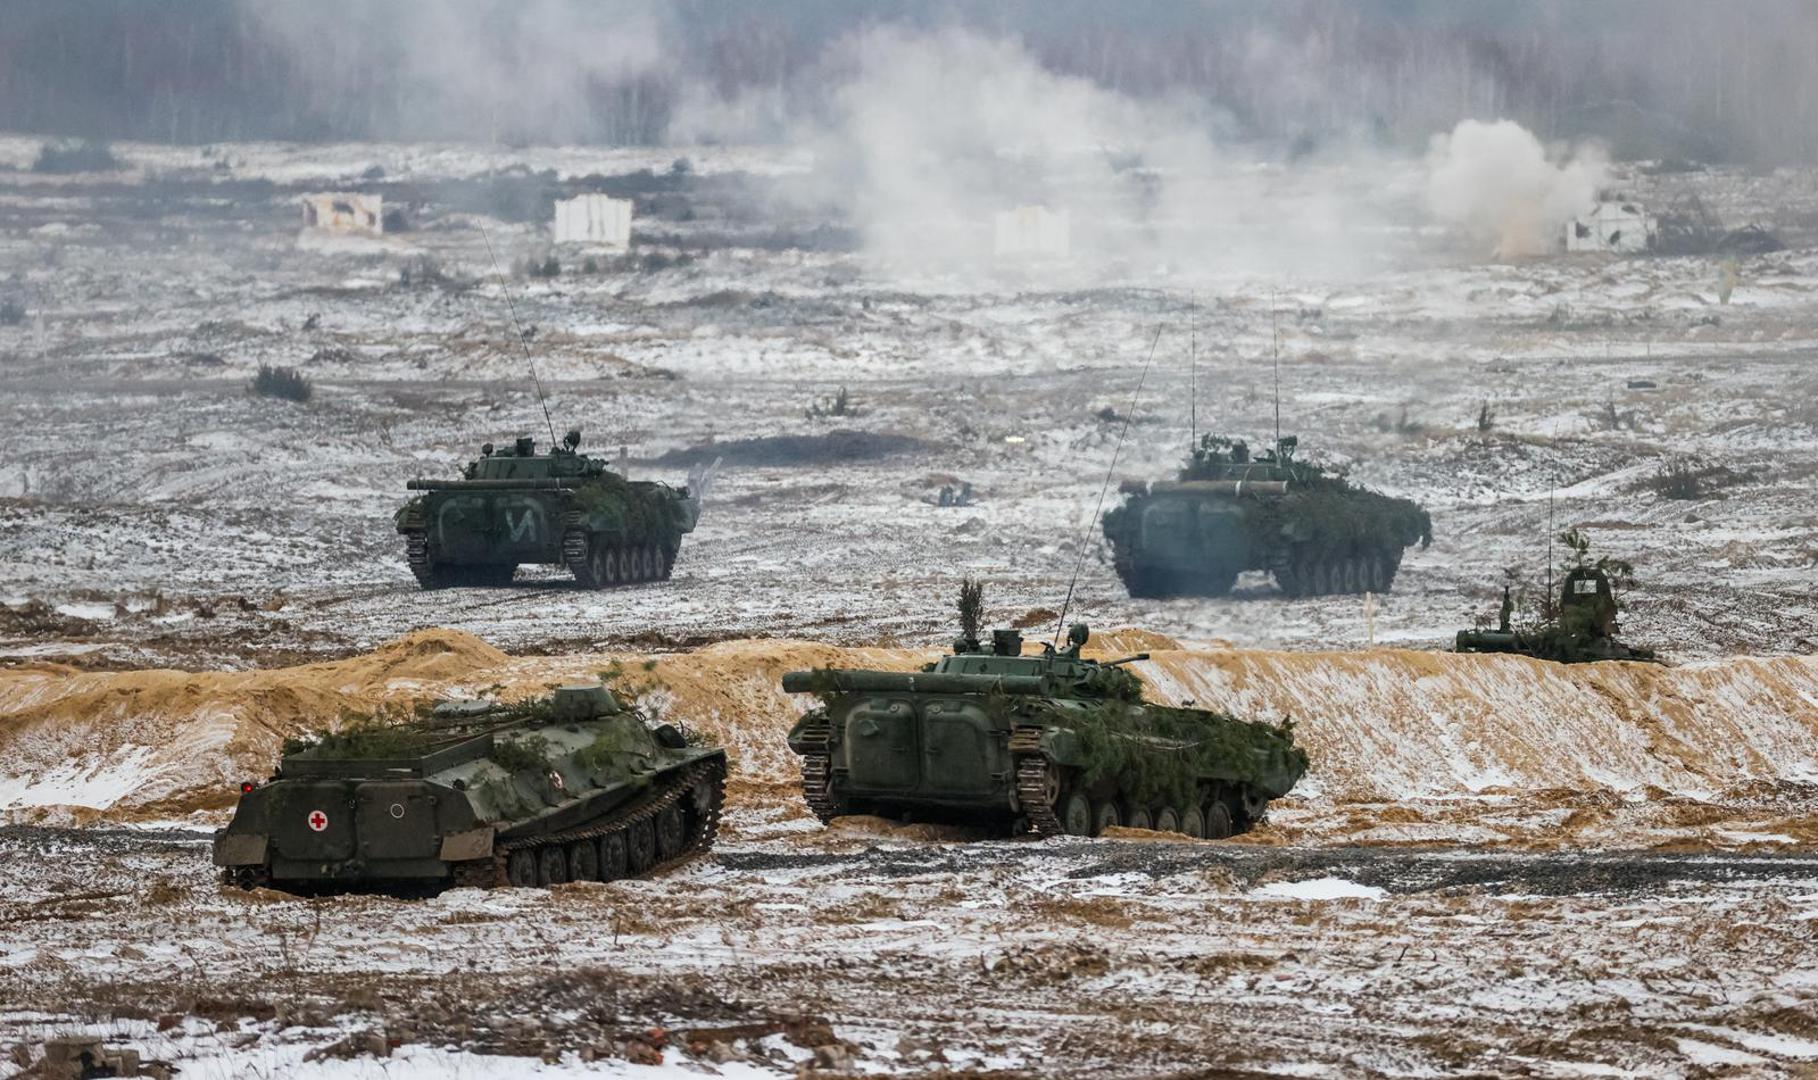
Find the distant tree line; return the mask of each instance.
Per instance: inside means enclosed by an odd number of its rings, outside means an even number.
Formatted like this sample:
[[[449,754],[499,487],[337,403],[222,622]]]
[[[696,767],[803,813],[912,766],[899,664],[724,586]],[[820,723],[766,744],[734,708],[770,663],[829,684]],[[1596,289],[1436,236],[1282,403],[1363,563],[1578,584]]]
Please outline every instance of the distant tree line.
[[[246,0],[7,0],[0,24],[0,130],[193,143],[248,139],[467,138],[510,142],[558,138],[619,145],[661,142],[684,95],[705,91],[730,99],[752,89],[772,90],[793,107],[808,109],[825,90],[828,45],[874,24],[965,25],[984,33],[1017,36],[1049,67],[1134,96],[1191,95],[1219,107],[1236,135],[1311,149],[1337,133],[1411,147],[1466,116],[1518,119],[1547,139],[1603,135],[1624,155],[1769,162],[1818,160],[1818,2],[1787,0],[1726,4],[1700,0],[1214,0],[1112,5],[1091,0],[680,0],[653,6],[664,37],[661,62],[616,79],[590,79],[557,131],[535,116],[474,117],[437,113],[434,86],[411,82],[387,56],[400,42],[367,42],[358,53],[325,13],[318,52],[274,37]],[[323,86],[319,63],[337,72],[333,85]]]

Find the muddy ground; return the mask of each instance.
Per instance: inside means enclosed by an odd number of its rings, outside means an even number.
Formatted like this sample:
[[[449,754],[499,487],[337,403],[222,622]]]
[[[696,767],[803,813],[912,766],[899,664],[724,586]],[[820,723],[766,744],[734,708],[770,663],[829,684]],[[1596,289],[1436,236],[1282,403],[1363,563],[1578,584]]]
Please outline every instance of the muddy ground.
[[[0,1042],[86,1025],[210,1076],[250,1063],[284,1069],[356,1032],[355,1044],[396,1045],[394,1066],[502,1053],[567,1063],[644,1056],[664,1028],[668,1064],[784,1073],[807,1061],[838,1071],[1155,1075],[1183,1069],[1279,1075],[1615,1075],[1796,1074],[1818,1062],[1818,859],[1639,852],[1521,854],[1339,848],[1274,849],[1144,839],[952,842],[907,839],[863,821],[824,832],[741,814],[717,852],[656,880],[540,890],[455,891],[427,901],[345,896],[309,900],[221,891],[207,870],[205,837],[180,831],[6,829],[0,835],[7,862],[45,868],[9,890],[0,960]],[[374,1050],[342,1047],[374,1070]]]

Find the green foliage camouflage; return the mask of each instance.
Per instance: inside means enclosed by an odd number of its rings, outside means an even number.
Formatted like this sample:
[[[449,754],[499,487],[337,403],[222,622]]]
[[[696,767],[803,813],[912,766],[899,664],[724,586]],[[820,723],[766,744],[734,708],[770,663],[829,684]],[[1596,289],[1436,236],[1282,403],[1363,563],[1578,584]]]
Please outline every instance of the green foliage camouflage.
[[[314,757],[355,760],[378,760],[414,757],[429,752],[449,737],[418,726],[418,721],[427,713],[428,705],[382,705],[371,713],[342,710],[336,728],[322,729],[284,739],[281,750],[282,755],[308,754]]]
[[[542,845],[566,854],[570,831],[609,826],[639,798],[658,791],[694,816],[690,843],[706,843],[711,835],[710,813],[726,768],[723,750],[685,745],[601,685],[562,685],[543,695],[510,703],[470,699],[414,707],[391,705],[366,715],[347,713],[336,728],[286,742],[286,755],[267,782],[246,787],[229,828],[217,834],[215,861],[242,882],[329,882],[443,887],[452,883],[489,884],[508,871],[512,884],[548,883],[561,877],[518,860],[511,869],[486,856],[507,854],[501,844]]]
[[[1509,623],[1492,632],[1481,619],[1478,628],[1458,633],[1455,646],[1458,651],[1514,653],[1561,663],[1577,663],[1616,659],[1650,661],[1656,658],[1652,650],[1631,647],[1616,639],[1619,590],[1635,585],[1634,565],[1627,560],[1607,555],[1590,556],[1591,538],[1576,528],[1567,528],[1554,538],[1565,550],[1559,569],[1562,575],[1558,595],[1517,582],[1517,575],[1509,572]],[[1573,588],[1582,580],[1599,587],[1592,594],[1576,595]]]
[[[649,754],[651,746],[648,737],[640,731],[621,725],[605,727],[593,742],[572,754],[574,762],[584,770],[595,771],[606,769],[618,758],[628,754]]]
[[[546,772],[550,769],[550,747],[548,741],[540,736],[531,735],[510,739],[496,739],[489,756],[491,760],[511,774],[533,769]]]
[[[1268,570],[1290,596],[1389,590],[1406,547],[1431,544],[1431,516],[1413,500],[1381,494],[1352,483],[1344,473],[1295,460],[1295,440],[1284,437],[1276,449],[1254,457],[1245,442],[1208,434],[1174,482],[1126,486],[1126,501],[1103,516],[1103,533],[1112,544],[1114,567],[1134,596],[1224,595],[1242,570]]]
[[[462,467],[459,479],[423,478],[409,482],[419,494],[409,499],[394,516],[394,527],[405,537],[407,563],[423,588],[438,588],[456,584],[506,585],[519,565],[565,565],[586,588],[598,588],[669,577],[684,535],[696,526],[701,508],[700,489],[704,476],[690,480],[696,487],[677,488],[657,481],[631,480],[609,469],[605,460],[580,453],[581,432],[572,428],[557,445],[539,453],[534,437],[520,437],[504,447],[484,445],[480,456]]]
[[[669,505],[636,493],[630,483],[613,473],[602,473],[573,493],[573,503],[591,518],[619,523],[624,535],[638,537],[662,535],[675,529]]]
[[[1273,747],[1286,745],[1285,754],[1303,772],[1309,763],[1304,750],[1292,745],[1292,720],[1278,725],[1243,721],[1224,713],[1115,701],[1059,719],[1074,733],[1087,785],[1113,780],[1115,787],[1140,803],[1185,806],[1195,802],[1198,781],[1206,776],[1247,780],[1256,770],[1259,755],[1266,758]]]
[[[1258,533],[1278,534],[1322,548],[1340,552],[1364,540],[1392,543],[1396,547],[1431,544],[1431,515],[1413,500],[1380,494],[1352,483],[1343,471],[1326,469],[1310,463],[1266,455],[1259,461],[1284,474],[1291,484],[1289,494],[1279,499],[1258,501],[1254,510]],[[1206,435],[1178,477],[1183,481],[1226,478],[1245,456],[1241,442],[1222,436]]]

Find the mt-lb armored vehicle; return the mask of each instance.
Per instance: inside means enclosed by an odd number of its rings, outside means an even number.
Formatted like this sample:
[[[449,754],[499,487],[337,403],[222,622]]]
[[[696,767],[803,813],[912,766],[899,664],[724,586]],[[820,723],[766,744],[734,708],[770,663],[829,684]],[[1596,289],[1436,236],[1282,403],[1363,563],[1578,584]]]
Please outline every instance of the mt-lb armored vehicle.
[[[1122,666],[1147,654],[1105,663],[1080,658],[1088,628],[1076,624],[1067,649],[1026,656],[1016,630],[995,630],[988,650],[972,639],[957,642],[953,653],[917,672],[818,669],[784,675],[785,691],[818,695],[822,704],[806,713],[789,734],[789,747],[801,757],[805,800],[822,822],[851,812],[997,826],[1013,832],[1094,836],[1118,824],[1220,839],[1248,828],[1261,817],[1269,800],[1287,793],[1307,769],[1307,755],[1293,743],[1290,726],[1245,722],[1208,710],[1145,703],[1139,680]]]
[[[415,479],[407,488],[420,492],[396,514],[396,529],[405,537],[407,562],[422,587],[509,584],[518,564],[566,564],[582,587],[593,588],[669,578],[683,535],[694,528],[700,515],[702,476],[679,490],[659,482],[631,481],[609,469],[604,461],[578,453],[580,431],[570,430],[561,444],[545,454],[537,453],[534,438],[519,437],[513,446],[496,450],[488,443],[459,479]]]
[[[1414,502],[1370,492],[1313,465],[1295,461],[1296,437],[1279,438],[1275,449],[1253,458],[1245,442],[1206,435],[1176,481],[1124,484],[1126,502],[1105,515],[1102,528],[1113,549],[1115,570],[1133,597],[1225,596],[1242,570],[1268,570],[1284,593],[1292,597],[1388,591],[1397,574],[1405,547],[1432,541],[1429,514]]]
[[[1563,663],[1621,660],[1658,662],[1654,650],[1631,647],[1616,638],[1618,608],[1609,572],[1595,565],[1579,565],[1566,570],[1555,614],[1541,620],[1537,626],[1517,629],[1510,624],[1514,605],[1505,585],[1497,629],[1459,630],[1454,647],[1459,652],[1518,654]]]
[[[232,823],[215,835],[213,859],[230,883],[304,891],[355,889],[438,889],[451,886],[540,885],[638,876],[711,847],[719,818],[726,767],[724,750],[694,747],[671,725],[654,726],[598,684],[560,688],[548,697],[510,706],[481,701],[444,703],[425,715],[396,724],[369,724],[288,744],[277,772],[265,783],[246,783]]]

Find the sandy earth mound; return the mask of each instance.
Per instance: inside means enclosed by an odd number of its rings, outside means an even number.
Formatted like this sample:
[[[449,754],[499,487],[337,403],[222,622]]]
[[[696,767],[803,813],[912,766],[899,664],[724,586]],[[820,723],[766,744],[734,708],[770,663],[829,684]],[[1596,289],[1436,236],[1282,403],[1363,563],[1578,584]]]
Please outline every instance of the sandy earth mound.
[[[1782,844],[1818,841],[1812,783],[1818,776],[1818,658],[1734,659],[1673,668],[1640,664],[1554,665],[1525,659],[1387,650],[1341,653],[1185,650],[1158,635],[1118,630],[1093,643],[1113,655],[1146,648],[1153,658],[1136,666],[1158,697],[1270,720],[1292,717],[1315,765],[1293,797],[1280,803],[1257,841],[1310,838],[1381,842],[1468,840],[1546,845],[1575,836],[1588,842]],[[387,702],[466,695],[493,688],[509,697],[606,672],[650,707],[727,745],[735,761],[734,799],[790,804],[795,764],[782,739],[805,703],[779,690],[784,671],[828,665],[910,669],[935,655],[931,650],[838,647],[790,640],[739,640],[654,658],[620,653],[512,658],[465,632],[427,629],[345,661],[254,672],[77,672],[42,666],[0,671],[0,812],[13,820],[149,819],[227,807],[239,779],[268,771],[284,737]]]

